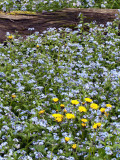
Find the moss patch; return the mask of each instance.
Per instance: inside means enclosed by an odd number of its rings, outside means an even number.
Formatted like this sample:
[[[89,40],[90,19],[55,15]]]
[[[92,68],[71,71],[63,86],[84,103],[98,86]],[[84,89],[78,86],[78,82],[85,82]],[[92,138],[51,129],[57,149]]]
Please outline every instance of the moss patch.
[[[6,14],[11,15],[25,15],[23,14],[30,15],[36,15],[36,12],[26,11],[10,11],[12,12]]]

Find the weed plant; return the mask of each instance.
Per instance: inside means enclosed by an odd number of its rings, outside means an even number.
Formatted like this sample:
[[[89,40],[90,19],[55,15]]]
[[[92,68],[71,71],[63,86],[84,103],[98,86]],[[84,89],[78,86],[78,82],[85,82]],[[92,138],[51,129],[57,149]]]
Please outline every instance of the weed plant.
[[[81,20],[75,31],[69,28],[49,28],[41,34],[37,32],[28,36],[25,41],[24,39],[16,33],[15,35],[6,34],[7,38],[6,43],[0,44],[0,130],[0,160],[74,160],[120,160],[120,38],[118,35],[119,31],[118,27],[119,23],[119,18],[116,18],[114,22],[107,22],[106,26],[102,25],[98,26],[94,23],[87,24],[83,24],[81,13]],[[84,25],[89,29],[86,33]]]

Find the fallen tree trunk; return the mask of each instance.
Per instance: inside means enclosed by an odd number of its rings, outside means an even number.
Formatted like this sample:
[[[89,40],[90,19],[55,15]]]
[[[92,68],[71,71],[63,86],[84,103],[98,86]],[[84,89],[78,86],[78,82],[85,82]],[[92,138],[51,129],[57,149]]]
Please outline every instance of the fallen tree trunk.
[[[84,20],[84,22],[88,22],[89,23],[93,21],[96,21],[97,24],[107,24],[105,23],[109,21],[109,22],[114,20],[115,18],[115,14],[117,14],[119,13],[117,9],[88,9],[90,8],[84,9],[72,8],[69,8],[65,9],[54,12],[37,13],[33,14],[19,14],[11,15],[7,13],[4,13],[0,12],[0,42],[3,42],[6,38],[6,32],[11,32],[9,33],[14,34],[16,30],[17,32],[18,30],[18,34],[24,37],[28,35],[30,35],[30,30],[29,32],[28,28],[34,28],[34,31],[31,31],[32,33],[36,31],[40,31],[38,32],[41,33],[45,30],[50,27],[57,27],[55,28],[64,27],[75,27],[78,23],[79,25],[80,18],[78,18],[78,16],[80,12],[86,17]]]

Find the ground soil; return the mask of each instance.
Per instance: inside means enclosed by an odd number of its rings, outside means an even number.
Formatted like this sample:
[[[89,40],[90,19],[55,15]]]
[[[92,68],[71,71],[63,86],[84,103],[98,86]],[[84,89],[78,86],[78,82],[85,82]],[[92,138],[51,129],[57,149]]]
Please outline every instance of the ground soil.
[[[78,16],[80,12],[84,14],[82,15],[87,17],[84,20],[84,22],[88,22],[89,23],[92,21],[96,21],[97,24],[106,24],[106,22],[111,21],[113,21],[115,18],[115,14],[117,14],[119,13],[117,9],[91,9],[87,8],[87,9],[68,8],[66,9],[65,9],[54,12],[37,13],[33,15],[34,14],[26,14],[12,15],[8,15],[8,13],[4,13],[0,12],[0,43],[4,42],[6,39],[6,32],[11,32],[9,33],[14,34],[17,30],[18,32],[18,34],[24,37],[24,38],[32,33],[36,31],[40,31],[38,32],[41,33],[45,30],[50,27],[57,27],[55,28],[64,27],[69,27],[73,29],[74,30],[76,25],[79,23],[80,19]],[[34,31],[29,32],[28,28],[34,28]]]

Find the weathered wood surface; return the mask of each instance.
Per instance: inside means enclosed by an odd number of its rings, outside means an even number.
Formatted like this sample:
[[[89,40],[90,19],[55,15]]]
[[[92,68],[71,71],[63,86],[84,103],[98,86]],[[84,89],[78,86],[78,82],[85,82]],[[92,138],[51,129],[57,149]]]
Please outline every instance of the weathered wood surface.
[[[6,38],[6,32],[11,32],[9,33],[14,34],[16,30],[17,32],[18,30],[18,34],[24,37],[30,34],[30,31],[28,31],[28,28],[34,28],[34,31],[31,32],[39,31],[39,33],[40,33],[50,27],[57,27],[55,28],[64,27],[68,27],[71,25],[76,25],[78,24],[80,20],[78,17],[78,16],[80,12],[84,14],[82,15],[87,17],[84,20],[84,22],[88,22],[95,21],[98,23],[96,24],[106,24],[106,22],[111,21],[113,21],[115,18],[115,14],[117,14],[119,13],[117,9],[82,9],[72,8],[69,8],[61,10],[55,12],[51,12],[39,13],[28,15],[18,14],[20,15],[9,15],[6,13],[4,13],[0,12],[0,42],[3,42]]]

